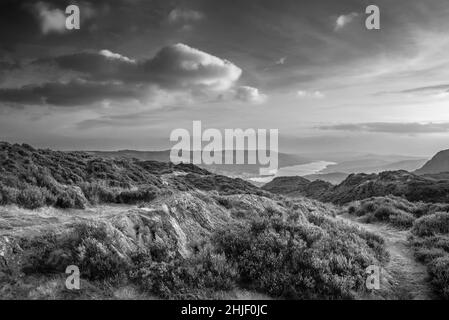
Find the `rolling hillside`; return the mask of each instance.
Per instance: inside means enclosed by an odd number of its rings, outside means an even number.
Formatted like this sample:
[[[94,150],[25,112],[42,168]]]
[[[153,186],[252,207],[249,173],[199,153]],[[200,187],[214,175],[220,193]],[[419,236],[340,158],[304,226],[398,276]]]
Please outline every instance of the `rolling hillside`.
[[[241,296],[296,299],[357,299],[367,294],[364,279],[366,267],[373,264],[381,265],[389,261],[382,238],[347,224],[335,218],[336,207],[305,198],[291,199],[262,190],[242,180],[216,175],[195,166],[128,159],[103,158],[82,152],[63,152],[35,149],[28,145],[0,143],[0,299],[118,299],[126,296],[132,299],[237,299]],[[65,289],[65,268],[70,265],[78,266],[81,273],[81,291],[72,292]]]

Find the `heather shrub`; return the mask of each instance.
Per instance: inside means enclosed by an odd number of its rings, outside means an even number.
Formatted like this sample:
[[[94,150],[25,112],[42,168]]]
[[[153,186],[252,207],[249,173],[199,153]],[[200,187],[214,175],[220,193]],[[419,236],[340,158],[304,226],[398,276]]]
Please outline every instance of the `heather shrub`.
[[[233,226],[217,232],[213,239],[216,247],[224,253],[229,261],[236,264],[239,275],[239,281],[271,296],[295,299],[331,298],[338,299],[353,298],[356,291],[363,290],[365,268],[386,258],[386,254],[381,242],[372,245],[379,239],[371,238],[371,246],[358,234],[358,230],[332,221],[328,218],[316,215],[311,215],[311,224],[297,224],[285,223],[280,219],[256,219],[250,225]]]
[[[445,212],[439,212],[424,216],[416,220],[411,231],[412,235],[409,240],[415,251],[416,258],[427,265],[434,286],[442,298],[449,299],[449,213]]]
[[[81,276],[90,280],[101,280],[117,278],[127,272],[129,265],[127,260],[122,256],[118,252],[114,246],[116,241],[113,234],[110,234],[105,225],[101,224],[89,224],[81,223],[74,226],[70,233],[58,235],[54,233],[49,233],[30,239],[22,239],[21,246],[24,251],[24,262],[23,271],[27,274],[48,274],[64,272],[66,267],[70,265],[75,265],[80,268]]]
[[[445,212],[439,212],[434,214],[425,216],[420,218],[416,220],[413,226],[412,233],[419,237],[430,236],[438,234],[449,234],[449,213]]]
[[[62,152],[46,150],[29,149],[29,146],[16,144],[0,143],[0,163],[1,167],[0,184],[0,204],[16,204],[23,207],[33,209],[43,206],[54,206],[62,208],[83,208],[86,204],[86,198],[91,204],[102,203],[128,203],[132,204],[142,201],[151,201],[160,189],[166,188],[158,175],[162,173],[168,173],[173,172],[175,166],[149,161],[140,161],[136,159],[105,159],[82,152]],[[186,167],[176,167],[177,170],[191,172],[195,170],[202,172],[200,168],[184,166]],[[77,189],[82,189],[79,193]]]
[[[367,223],[380,222],[387,223],[402,229],[407,229],[411,227],[416,217],[415,213],[422,207],[418,205],[411,203],[404,199],[392,196],[390,197],[382,197],[372,198],[356,202],[349,206],[348,211],[349,214],[359,217],[363,217],[363,221]]]
[[[449,255],[445,255],[447,256],[437,258],[430,263],[429,268],[429,272],[433,278],[432,281],[439,292],[444,299],[449,299]]]
[[[165,255],[163,260],[160,255],[161,244],[156,252],[160,252],[155,256],[154,248],[150,248],[148,252],[137,256],[132,260],[135,264],[134,268],[130,273],[130,278],[144,290],[165,299],[205,298],[211,295],[218,290],[230,290],[235,286],[237,277],[237,272],[234,266],[228,262],[224,254],[216,253],[213,248],[209,246],[205,246],[188,258],[184,258],[178,254],[170,255]],[[174,252],[172,247],[166,246],[164,252]]]
[[[140,202],[149,202],[153,200],[157,197],[158,191],[157,193],[157,189],[150,187],[143,187],[143,188],[135,190],[127,190],[120,192],[119,197],[121,203],[132,204],[134,204]]]
[[[22,190],[18,193],[16,201],[17,201],[17,204],[25,208],[30,209],[35,209],[44,206],[46,203],[46,197],[43,191],[38,187],[32,186]]]
[[[1,200],[1,205],[4,205],[13,204],[17,203],[17,199],[19,195],[19,191],[18,189],[2,185],[0,188]]]
[[[85,196],[90,202],[94,204],[105,203],[118,203],[119,201],[118,197],[119,189],[107,186],[105,183],[97,182],[89,183],[85,182],[80,185],[82,191]]]

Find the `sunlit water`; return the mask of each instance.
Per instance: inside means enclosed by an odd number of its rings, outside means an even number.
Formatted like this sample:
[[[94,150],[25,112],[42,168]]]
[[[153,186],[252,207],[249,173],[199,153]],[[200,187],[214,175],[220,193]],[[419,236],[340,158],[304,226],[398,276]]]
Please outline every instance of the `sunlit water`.
[[[267,183],[271,181],[276,177],[287,176],[303,176],[317,173],[322,170],[326,168],[327,166],[337,164],[333,162],[323,161],[314,162],[301,165],[297,165],[288,167],[280,168],[274,176],[258,177],[249,179],[249,180],[260,183]]]

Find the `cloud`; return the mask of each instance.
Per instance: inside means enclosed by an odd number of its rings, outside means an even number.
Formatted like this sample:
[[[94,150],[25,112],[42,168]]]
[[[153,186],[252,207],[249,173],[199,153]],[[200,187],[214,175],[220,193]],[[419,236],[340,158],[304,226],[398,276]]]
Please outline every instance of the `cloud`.
[[[257,103],[262,103],[266,101],[267,97],[265,94],[260,93],[260,91],[256,88],[248,86],[241,86],[236,89],[236,91],[235,95],[236,99],[244,102]]]
[[[126,81],[137,80],[136,77],[142,78],[142,75],[137,75],[141,71],[134,60],[108,50],[103,50],[99,52],[83,52],[60,56],[53,58],[49,58],[37,60],[32,64],[47,66],[55,66],[62,70],[76,72],[81,76],[92,81],[105,81],[109,80]]]
[[[402,94],[422,96],[430,96],[438,98],[443,98],[449,96],[449,84],[443,84],[441,85],[427,86],[397,91],[387,91],[379,92],[374,94],[375,96],[379,96],[391,94]]]
[[[401,91],[398,93],[411,94],[421,94],[442,95],[447,95],[449,92],[449,87],[448,83],[443,85],[429,86],[410,89]]]
[[[153,84],[164,88],[179,89],[214,90],[228,90],[240,77],[243,71],[231,62],[183,44],[176,44],[162,48],[152,59],[135,60],[108,50],[103,50],[99,52],[83,52],[39,61],[36,63],[56,64],[59,68],[78,72],[89,79],[98,81],[113,80],[127,82]]]
[[[121,85],[109,83],[94,83],[78,80],[65,83],[48,83],[40,85],[30,85],[19,88],[0,89],[0,101],[15,104],[42,105],[69,106],[77,106],[88,105],[106,100],[122,100],[135,99],[140,95],[134,89],[128,88]]]
[[[214,90],[227,90],[239,79],[242,73],[241,69],[229,61],[217,57],[207,53],[183,44],[177,44],[165,47],[158,52],[154,58],[143,63],[143,69],[149,80],[153,81],[162,86],[171,87],[195,87],[206,88]]]
[[[66,17],[63,11],[59,9],[51,9],[47,3],[39,2],[34,6],[34,10],[40,22],[41,30],[44,35],[54,32],[57,33],[62,33],[66,31],[65,20],[66,22]]]
[[[404,123],[382,122],[375,122],[373,123],[343,124],[324,126],[317,127],[320,129],[325,130],[343,131],[354,132],[367,132],[390,133],[410,134],[429,133],[440,133],[449,132],[449,123]]]
[[[115,60],[114,59],[122,61],[129,63],[135,63],[135,60],[133,60],[125,56],[115,53],[112,52],[108,50],[102,50],[98,53],[101,55],[102,55],[107,58],[111,59]]]
[[[355,12],[354,12],[347,14],[338,16],[336,20],[334,30],[337,31],[343,28],[350,23],[357,17],[359,16],[359,14]]]
[[[169,13],[168,17],[168,21],[173,24],[178,22],[185,23],[196,22],[201,20],[204,18],[204,14],[201,12],[189,9],[175,8]]]
[[[296,94],[298,98],[305,98],[320,99],[325,98],[325,96],[322,92],[318,91],[299,90]]]
[[[29,85],[19,88],[5,88],[0,91],[0,101],[18,103],[62,105],[62,106],[86,104],[90,104],[107,99],[135,99],[146,102],[158,100],[162,103],[175,99],[189,101],[196,97],[202,97],[209,98],[228,93],[235,94],[237,89],[239,99],[251,102],[258,102],[263,100],[265,96],[259,93],[256,88],[246,87],[235,89],[236,83],[242,74],[242,70],[231,62],[183,44],[177,44],[164,47],[152,58],[137,60],[128,57],[105,49],[98,52],[84,52],[37,60],[32,63],[33,66],[56,68],[61,73],[72,77],[67,79]],[[99,90],[97,95],[94,90]],[[170,100],[167,96],[174,97]]]

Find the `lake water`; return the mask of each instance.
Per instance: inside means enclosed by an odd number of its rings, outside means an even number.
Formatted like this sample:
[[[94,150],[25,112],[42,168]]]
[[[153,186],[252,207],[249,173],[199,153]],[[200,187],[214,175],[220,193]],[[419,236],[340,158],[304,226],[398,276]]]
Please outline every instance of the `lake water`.
[[[276,177],[287,176],[303,176],[317,173],[322,170],[326,168],[327,166],[337,164],[333,162],[323,161],[317,161],[311,163],[281,168],[277,171],[276,175],[273,176],[259,177],[249,179],[249,180],[260,183],[267,183],[271,181]]]

